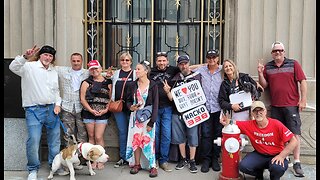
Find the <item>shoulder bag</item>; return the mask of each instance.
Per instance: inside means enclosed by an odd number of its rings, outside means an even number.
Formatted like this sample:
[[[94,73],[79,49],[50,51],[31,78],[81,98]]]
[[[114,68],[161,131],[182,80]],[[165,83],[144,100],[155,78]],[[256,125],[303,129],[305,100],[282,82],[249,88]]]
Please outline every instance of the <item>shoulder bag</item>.
[[[125,80],[124,84],[123,85],[120,99],[116,101],[110,100],[109,105],[109,109],[107,109],[111,112],[121,112],[123,108],[123,102],[124,104],[123,97],[123,96],[125,85],[127,81],[127,79],[128,79],[132,72],[132,69]]]

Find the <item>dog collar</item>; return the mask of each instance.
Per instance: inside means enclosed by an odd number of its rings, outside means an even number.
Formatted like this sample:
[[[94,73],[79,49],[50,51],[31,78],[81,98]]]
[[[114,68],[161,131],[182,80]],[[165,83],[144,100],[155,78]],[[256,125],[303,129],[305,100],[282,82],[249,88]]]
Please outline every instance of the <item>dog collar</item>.
[[[79,147],[80,155],[82,152],[82,144],[84,143],[80,143]]]

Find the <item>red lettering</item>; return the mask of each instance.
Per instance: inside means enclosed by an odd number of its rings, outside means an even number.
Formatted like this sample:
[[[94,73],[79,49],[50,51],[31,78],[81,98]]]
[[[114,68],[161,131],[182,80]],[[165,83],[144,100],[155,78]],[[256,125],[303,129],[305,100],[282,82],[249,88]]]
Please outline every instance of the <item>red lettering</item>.
[[[197,122],[201,121],[201,117],[199,116],[197,116],[193,119]]]
[[[207,113],[203,113],[202,115],[201,113],[201,118],[204,119],[205,119],[209,116],[208,115]]]
[[[192,120],[188,120],[187,122],[189,126],[193,125],[194,123],[194,121]]]

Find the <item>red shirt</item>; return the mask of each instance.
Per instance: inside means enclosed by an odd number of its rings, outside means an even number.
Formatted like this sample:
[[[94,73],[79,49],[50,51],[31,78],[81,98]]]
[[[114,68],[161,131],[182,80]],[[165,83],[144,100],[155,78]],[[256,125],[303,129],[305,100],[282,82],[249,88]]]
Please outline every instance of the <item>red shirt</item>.
[[[298,86],[298,82],[306,79],[305,75],[299,63],[295,60],[285,58],[284,62],[280,67],[276,66],[275,62],[274,60],[267,63],[264,70],[264,76],[269,85],[270,94],[271,100],[271,105],[278,107],[297,106],[300,98],[299,93]]]
[[[289,141],[294,135],[294,134],[279,121],[275,119],[269,118],[268,119],[269,123],[268,124],[265,128],[259,128],[256,123],[255,120],[243,121],[237,121],[236,124],[239,128],[241,130],[241,134],[243,134],[247,135],[254,149],[258,152],[262,154],[271,155],[276,155],[280,153],[284,148],[285,147],[285,143]]]

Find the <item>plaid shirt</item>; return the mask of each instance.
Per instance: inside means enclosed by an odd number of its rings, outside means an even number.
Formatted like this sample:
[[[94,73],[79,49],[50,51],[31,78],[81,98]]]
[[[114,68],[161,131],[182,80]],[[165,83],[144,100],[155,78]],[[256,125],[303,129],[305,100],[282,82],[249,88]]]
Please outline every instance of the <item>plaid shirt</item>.
[[[75,91],[73,90],[72,83],[72,74],[71,76],[72,71],[71,67],[60,66],[56,66],[56,69],[58,73],[59,79],[60,91],[62,100],[61,104],[61,108],[66,111],[69,112],[73,112],[74,107],[76,112],[77,113],[81,112],[82,108],[82,106],[80,102],[80,94],[79,90]],[[87,69],[81,69],[82,72],[80,76],[80,82],[89,77],[89,73]]]

